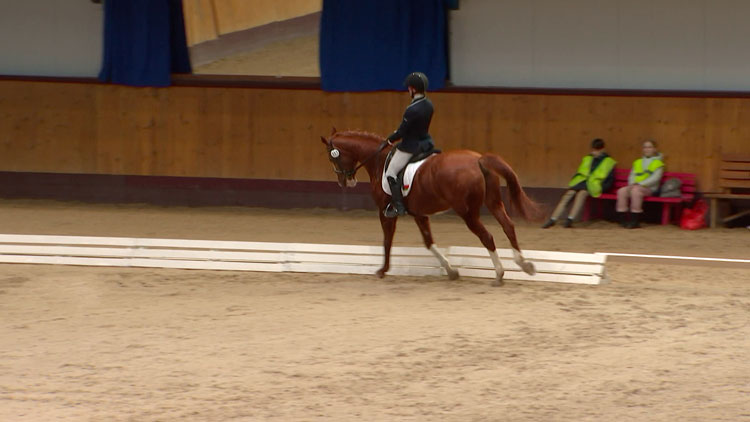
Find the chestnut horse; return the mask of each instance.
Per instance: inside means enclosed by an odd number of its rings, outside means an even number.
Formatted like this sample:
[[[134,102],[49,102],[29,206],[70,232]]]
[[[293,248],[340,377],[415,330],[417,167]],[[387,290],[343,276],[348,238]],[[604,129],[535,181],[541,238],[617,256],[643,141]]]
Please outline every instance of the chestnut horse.
[[[433,214],[451,209],[464,220],[469,229],[477,236],[488,251],[496,271],[496,277],[492,286],[502,285],[504,270],[497,254],[494,239],[480,220],[480,208],[484,204],[501,225],[513,249],[514,261],[528,274],[535,274],[534,265],[523,257],[516,236],[514,226],[501,199],[501,175],[506,181],[512,204],[526,220],[539,217],[539,207],[524,192],[514,171],[500,156],[490,153],[480,154],[470,150],[454,150],[431,156],[419,169],[413,180],[411,191],[404,201],[409,213],[413,215],[423,237],[425,246],[435,255],[452,280],[458,278],[458,273],[434,244],[430,227],[429,216]],[[334,131],[328,139],[320,137],[326,147],[340,186],[353,187],[357,184],[356,173],[359,168],[364,168],[369,175],[373,198],[378,207],[381,225],[384,235],[384,265],[375,273],[381,278],[389,270],[391,249],[397,218],[388,218],[383,215],[383,211],[390,201],[390,196],[385,193],[381,186],[384,164],[390,148],[383,138],[369,133],[351,131],[339,132]]]

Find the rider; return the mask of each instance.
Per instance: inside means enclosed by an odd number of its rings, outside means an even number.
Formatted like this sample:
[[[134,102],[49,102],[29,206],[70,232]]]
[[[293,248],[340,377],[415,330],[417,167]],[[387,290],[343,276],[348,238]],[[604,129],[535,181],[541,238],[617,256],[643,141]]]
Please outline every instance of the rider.
[[[391,201],[384,211],[385,216],[391,218],[406,214],[401,187],[401,183],[398,179],[399,172],[406,166],[413,155],[432,146],[432,140],[428,132],[433,112],[433,106],[431,102],[425,95],[428,84],[427,76],[420,72],[412,72],[406,78],[404,83],[412,100],[405,110],[402,121],[398,129],[386,138],[387,142],[392,146],[394,141],[403,140],[396,148],[384,175],[387,179],[391,190]]]

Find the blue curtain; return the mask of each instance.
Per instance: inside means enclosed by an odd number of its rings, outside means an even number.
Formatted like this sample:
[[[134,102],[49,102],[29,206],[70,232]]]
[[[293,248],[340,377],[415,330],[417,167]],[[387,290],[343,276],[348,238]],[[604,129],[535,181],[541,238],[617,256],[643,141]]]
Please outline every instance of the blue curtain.
[[[181,0],[104,0],[104,51],[102,67],[99,76],[102,81],[135,86],[168,86],[171,82],[170,73],[190,73],[191,69],[185,34],[184,20]]]
[[[446,32],[446,0],[324,0],[320,28],[320,67],[322,88],[327,91],[349,91],[402,90],[405,76],[415,71],[426,73],[430,81],[429,89],[443,88],[447,75]]]

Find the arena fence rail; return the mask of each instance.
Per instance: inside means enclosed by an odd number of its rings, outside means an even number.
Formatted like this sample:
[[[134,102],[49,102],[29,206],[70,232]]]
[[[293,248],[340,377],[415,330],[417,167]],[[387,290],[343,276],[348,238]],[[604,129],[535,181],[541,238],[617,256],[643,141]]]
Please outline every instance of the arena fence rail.
[[[383,251],[380,246],[199,240],[110,237],[0,234],[0,263],[11,263],[163,268],[274,272],[296,272],[362,274],[372,274],[382,266]],[[525,250],[523,255],[535,264],[538,273],[532,276],[526,274],[513,262],[511,249],[498,249],[498,254],[505,269],[505,278],[513,280],[592,284],[600,284],[607,281],[605,270],[606,254],[577,253]],[[430,251],[421,247],[393,247],[389,275],[420,276],[438,276],[446,274]],[[452,246],[440,250],[463,277],[495,278],[495,270],[485,248]]]

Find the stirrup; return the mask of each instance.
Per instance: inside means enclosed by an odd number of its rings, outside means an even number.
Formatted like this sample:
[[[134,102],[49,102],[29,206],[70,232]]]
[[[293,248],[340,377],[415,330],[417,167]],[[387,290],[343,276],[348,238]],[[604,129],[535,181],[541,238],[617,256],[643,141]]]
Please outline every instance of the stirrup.
[[[407,214],[406,210],[403,207],[400,209],[396,207],[391,203],[389,203],[386,207],[383,212],[383,215],[388,218],[394,218],[398,216],[402,216]]]

